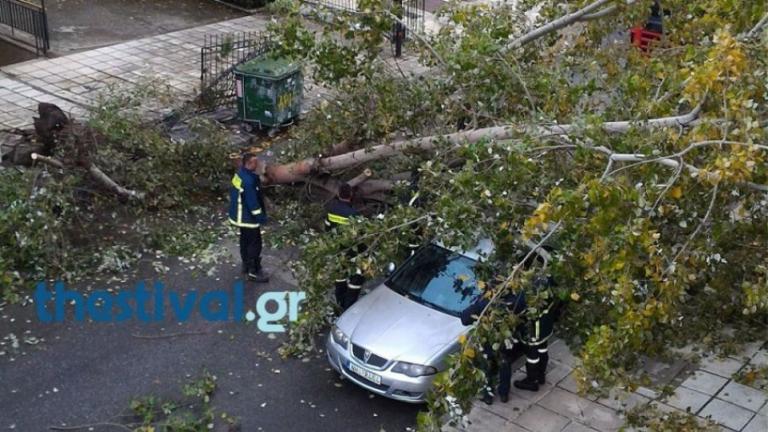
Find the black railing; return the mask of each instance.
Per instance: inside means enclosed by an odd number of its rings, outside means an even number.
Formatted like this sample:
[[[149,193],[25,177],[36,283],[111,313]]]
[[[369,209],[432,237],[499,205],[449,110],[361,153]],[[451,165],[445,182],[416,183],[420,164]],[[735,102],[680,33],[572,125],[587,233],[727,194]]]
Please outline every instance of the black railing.
[[[30,3],[25,1],[17,0],[0,0],[0,28],[6,27],[12,38],[16,40],[34,45],[37,54],[45,54],[50,48],[50,41],[44,0],[39,4]],[[33,41],[29,42],[30,36]]]
[[[399,20],[393,27],[391,38],[392,42],[396,47],[396,56],[400,56],[401,47],[403,42],[409,38],[409,32],[415,31],[420,33],[424,31],[425,13],[425,0],[391,0],[390,4],[392,9]],[[358,0],[305,0],[305,3],[311,5],[332,10],[339,10],[353,13],[358,12]]]
[[[203,107],[212,108],[233,104],[235,99],[235,91],[234,70],[236,66],[266,53],[270,46],[269,39],[260,32],[243,32],[239,33],[206,35],[201,50],[201,93],[199,97],[199,102]]]

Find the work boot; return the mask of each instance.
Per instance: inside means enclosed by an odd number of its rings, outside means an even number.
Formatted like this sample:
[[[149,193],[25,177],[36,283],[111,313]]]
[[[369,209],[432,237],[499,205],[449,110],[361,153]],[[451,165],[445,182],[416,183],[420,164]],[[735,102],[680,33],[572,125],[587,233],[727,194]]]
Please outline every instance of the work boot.
[[[265,283],[269,282],[269,276],[265,273],[264,273],[262,269],[257,270],[259,271],[250,271],[247,273],[247,277],[249,281],[252,281],[258,283]]]
[[[526,362],[526,377],[523,379],[514,381],[514,386],[517,388],[530,391],[538,391],[539,387],[537,371],[537,364]]]
[[[509,395],[503,394],[501,394],[500,397],[501,402],[503,403],[507,403],[509,399]]]
[[[490,405],[494,404],[493,403],[494,397],[492,393],[488,392],[486,392],[483,397],[482,400],[485,404]]]

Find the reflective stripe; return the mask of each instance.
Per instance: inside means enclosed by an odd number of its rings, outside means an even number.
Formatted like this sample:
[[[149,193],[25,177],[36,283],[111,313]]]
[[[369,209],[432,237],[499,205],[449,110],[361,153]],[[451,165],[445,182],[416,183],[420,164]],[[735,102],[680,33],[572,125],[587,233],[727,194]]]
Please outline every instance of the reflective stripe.
[[[261,224],[254,224],[239,222],[229,218],[229,222],[233,225],[244,228],[259,228]]]
[[[420,192],[415,193],[413,196],[410,200],[408,204],[408,206],[413,206],[414,203],[418,198],[420,194]]]
[[[548,352],[548,348],[539,348],[538,351],[540,354],[544,354]]]
[[[536,320],[535,325],[535,334],[534,341],[539,339],[540,337],[540,321],[538,320]]]
[[[242,184],[242,180],[239,176],[238,174],[234,174],[233,178],[232,179],[232,184],[237,190],[241,192],[243,191]]]
[[[335,282],[340,282],[338,283],[342,282],[346,283],[347,281],[347,279],[336,279]]]
[[[526,361],[531,364],[535,364],[539,363],[539,359],[531,359],[527,358]]]
[[[353,289],[353,290],[356,289],[361,289],[362,286],[361,285],[357,285],[349,284],[348,282],[348,288]]]
[[[328,213],[327,218],[329,222],[337,224],[344,225],[349,224],[349,218],[338,215],[332,213]]]
[[[259,215],[263,212],[262,211],[261,209],[256,209],[258,210],[254,210],[250,213],[255,216],[255,215]]]
[[[547,342],[551,335],[550,333],[550,335],[546,337],[541,340],[535,341],[525,341],[526,345],[532,346],[536,346],[541,345]]]

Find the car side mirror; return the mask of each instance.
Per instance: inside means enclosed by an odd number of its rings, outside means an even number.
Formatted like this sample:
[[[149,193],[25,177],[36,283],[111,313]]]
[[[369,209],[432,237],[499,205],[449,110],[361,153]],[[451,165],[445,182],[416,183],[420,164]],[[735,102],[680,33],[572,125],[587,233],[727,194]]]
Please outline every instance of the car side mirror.
[[[392,262],[390,262],[387,266],[387,274],[390,275],[395,271],[396,267],[394,263]]]

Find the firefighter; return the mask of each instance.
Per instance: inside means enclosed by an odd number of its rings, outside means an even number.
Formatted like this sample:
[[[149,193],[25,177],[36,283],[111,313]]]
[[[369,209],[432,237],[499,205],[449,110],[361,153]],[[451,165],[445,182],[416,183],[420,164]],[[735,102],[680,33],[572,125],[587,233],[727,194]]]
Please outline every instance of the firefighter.
[[[351,204],[353,196],[352,188],[349,184],[345,183],[340,186],[337,196],[329,205],[325,223],[328,230],[336,230],[350,223],[349,218],[360,214]],[[361,272],[358,268],[355,273],[350,275],[346,278],[337,278],[335,281],[335,298],[338,305],[344,311],[357,301],[365,279]],[[364,247],[358,247],[356,251],[350,249],[346,256],[350,259],[354,258],[358,253],[363,251]]]
[[[493,404],[493,382],[492,377],[498,370],[498,393],[502,403],[508,402],[512,373],[512,363],[517,357],[522,346],[517,339],[509,339],[495,352],[490,345],[483,346],[483,353],[484,361],[482,365],[487,379],[487,385],[482,398],[483,402],[489,405]],[[479,299],[462,311],[460,317],[462,324],[466,326],[474,323],[485,308],[490,302],[482,295]],[[500,304],[507,312],[519,315],[526,310],[524,295],[510,293],[500,299]]]
[[[526,378],[514,382],[515,388],[531,391],[538,391],[540,385],[545,384],[546,370],[549,358],[548,351],[548,341],[553,331],[555,308],[554,296],[549,289],[553,284],[551,277],[545,276],[539,276],[534,279],[533,284],[536,300],[529,302],[523,316],[525,323],[521,327],[522,331],[519,337],[522,343],[526,358]]]
[[[260,226],[267,221],[267,217],[259,177],[257,173],[260,163],[256,155],[248,153],[242,157],[242,164],[238,171],[232,178],[230,191],[229,222],[240,228],[240,253],[244,272],[249,280],[259,283],[268,283],[269,277],[264,273],[261,263],[262,242]]]

